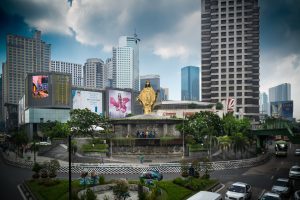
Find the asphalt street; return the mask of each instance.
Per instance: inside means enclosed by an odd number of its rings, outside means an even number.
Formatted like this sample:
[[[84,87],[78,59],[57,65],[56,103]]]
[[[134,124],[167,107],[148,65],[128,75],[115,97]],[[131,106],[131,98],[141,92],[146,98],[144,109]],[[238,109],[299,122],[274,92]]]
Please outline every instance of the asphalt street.
[[[278,178],[287,178],[289,170],[291,166],[296,164],[300,164],[300,157],[294,156],[294,152],[295,148],[300,148],[300,145],[292,145],[289,151],[288,157],[284,157],[280,158],[272,157],[270,161],[262,165],[250,168],[215,171],[211,173],[212,178],[218,179],[225,187],[219,192],[223,195],[225,195],[227,188],[234,182],[241,181],[249,184],[253,187],[252,199],[257,200],[260,195],[265,191],[270,191],[274,182]],[[0,189],[1,187],[0,194],[1,199],[10,199],[17,200],[22,199],[20,194],[16,186],[26,180],[30,179],[32,173],[30,169],[25,169],[19,168],[12,166],[6,165],[3,161],[1,156],[0,163]],[[124,174],[120,175],[105,175],[106,180],[116,179],[121,178],[126,178],[130,180],[138,179],[139,175],[137,174]],[[170,180],[176,177],[180,176],[180,174],[164,174],[164,179]],[[295,181],[294,190],[300,190],[300,181]],[[67,178],[67,174],[58,174],[58,177],[63,178]],[[74,179],[79,179],[79,174],[73,174],[72,177]]]

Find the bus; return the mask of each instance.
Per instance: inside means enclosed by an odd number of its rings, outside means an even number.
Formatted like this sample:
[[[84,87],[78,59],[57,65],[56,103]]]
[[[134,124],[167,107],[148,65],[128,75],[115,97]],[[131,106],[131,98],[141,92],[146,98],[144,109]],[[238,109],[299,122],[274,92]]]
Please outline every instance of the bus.
[[[280,141],[276,141],[275,144],[275,155],[278,156],[287,156],[288,150],[288,146],[287,142],[283,140],[278,140]]]

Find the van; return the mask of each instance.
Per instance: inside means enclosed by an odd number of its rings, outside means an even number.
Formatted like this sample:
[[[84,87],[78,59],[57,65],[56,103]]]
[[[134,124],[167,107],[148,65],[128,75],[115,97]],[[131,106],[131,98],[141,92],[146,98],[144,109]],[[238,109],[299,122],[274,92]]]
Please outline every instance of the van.
[[[192,196],[187,199],[188,200],[222,200],[222,198],[221,194],[213,192],[203,191],[201,191]]]

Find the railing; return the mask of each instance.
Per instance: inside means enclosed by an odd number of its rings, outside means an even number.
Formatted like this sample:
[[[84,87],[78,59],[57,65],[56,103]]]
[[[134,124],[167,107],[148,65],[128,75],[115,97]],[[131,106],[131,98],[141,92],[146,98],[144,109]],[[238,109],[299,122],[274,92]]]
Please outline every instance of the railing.
[[[180,163],[161,163],[145,165],[140,164],[124,163],[107,163],[103,164],[81,163],[72,163],[72,173],[80,173],[84,170],[90,172],[94,171],[101,174],[139,174],[145,171],[150,170],[157,170],[163,173],[180,173],[182,167]],[[248,159],[239,160],[219,161],[214,162],[200,163],[200,168],[203,172],[207,167],[204,165],[209,165],[211,170],[216,170],[233,169],[251,167],[261,164],[265,162],[272,156],[268,153],[254,158]],[[2,153],[3,158],[5,159],[8,164],[20,167],[27,168],[32,168],[34,162],[18,159],[20,160],[13,160],[6,156]],[[59,172],[66,173],[68,172],[68,166],[64,165],[60,167]]]

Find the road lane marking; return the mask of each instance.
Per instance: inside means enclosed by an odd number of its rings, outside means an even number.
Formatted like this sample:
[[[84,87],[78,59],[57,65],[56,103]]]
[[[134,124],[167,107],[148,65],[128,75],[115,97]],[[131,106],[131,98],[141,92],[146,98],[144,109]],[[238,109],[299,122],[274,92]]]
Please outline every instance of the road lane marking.
[[[266,190],[264,188],[263,190],[258,197],[261,198],[261,197],[264,193]]]
[[[273,177],[272,175],[271,180],[273,180],[274,176]]]
[[[225,185],[226,184],[221,184],[221,188],[220,188],[214,192],[218,192],[217,193],[223,189],[224,189]]]
[[[17,185],[17,187],[23,199],[23,200],[27,200],[27,199],[22,190],[20,186],[20,185],[21,184]]]

